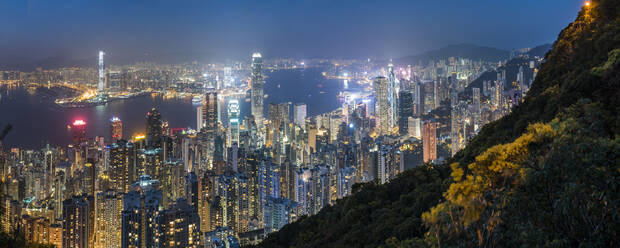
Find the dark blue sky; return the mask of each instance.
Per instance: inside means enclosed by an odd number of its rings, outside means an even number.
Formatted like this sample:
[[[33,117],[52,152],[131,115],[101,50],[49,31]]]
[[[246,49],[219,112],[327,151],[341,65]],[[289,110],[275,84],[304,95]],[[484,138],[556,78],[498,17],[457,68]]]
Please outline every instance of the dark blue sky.
[[[198,53],[221,57],[248,56],[252,50],[258,49],[267,56],[342,57],[364,57],[368,56],[397,57],[413,54],[451,44],[470,43],[508,49],[533,46],[554,41],[561,29],[574,19],[582,4],[582,0],[382,0],[369,1],[363,0],[227,0],[137,0],[133,1],[105,0],[4,0],[0,9],[0,58],[13,57],[43,58],[53,56],[92,57],[99,48],[110,54],[129,56],[146,53],[166,54],[183,53]]]

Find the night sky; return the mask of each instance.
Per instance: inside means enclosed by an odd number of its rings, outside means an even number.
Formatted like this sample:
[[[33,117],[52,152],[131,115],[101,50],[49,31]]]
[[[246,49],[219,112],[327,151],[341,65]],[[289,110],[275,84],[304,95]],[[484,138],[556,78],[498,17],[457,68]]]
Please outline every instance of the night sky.
[[[506,49],[529,47],[553,42],[562,28],[574,19],[582,4],[583,0],[450,0],[430,1],[408,0],[401,1],[331,0],[226,0],[185,1],[181,0],[92,1],[88,0],[3,0],[0,9],[0,59],[13,58],[39,59],[56,56],[66,56],[74,58],[93,57],[100,48],[109,54],[129,56],[146,53],[157,54],[193,53],[218,58],[244,58],[257,49],[267,56],[296,57],[397,57],[414,54],[452,44],[469,43]]]

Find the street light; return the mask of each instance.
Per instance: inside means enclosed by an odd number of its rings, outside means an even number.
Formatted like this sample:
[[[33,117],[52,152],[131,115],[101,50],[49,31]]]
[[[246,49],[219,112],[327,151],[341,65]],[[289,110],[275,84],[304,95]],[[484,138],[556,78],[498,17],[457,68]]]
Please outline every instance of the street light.
[[[585,7],[590,7],[591,5],[591,1],[586,1],[585,3]]]

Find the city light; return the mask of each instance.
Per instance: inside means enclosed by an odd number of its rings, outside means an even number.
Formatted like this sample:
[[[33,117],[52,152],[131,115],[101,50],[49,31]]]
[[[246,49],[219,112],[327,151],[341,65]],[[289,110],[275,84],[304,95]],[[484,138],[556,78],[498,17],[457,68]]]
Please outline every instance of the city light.
[[[78,119],[79,120],[75,120],[73,123],[73,126],[79,126],[86,125],[86,122],[84,120]]]
[[[591,1],[586,1],[585,4],[586,7],[590,7],[591,5]]]
[[[143,134],[139,134],[134,136],[134,140],[137,141],[145,139],[146,136]]]

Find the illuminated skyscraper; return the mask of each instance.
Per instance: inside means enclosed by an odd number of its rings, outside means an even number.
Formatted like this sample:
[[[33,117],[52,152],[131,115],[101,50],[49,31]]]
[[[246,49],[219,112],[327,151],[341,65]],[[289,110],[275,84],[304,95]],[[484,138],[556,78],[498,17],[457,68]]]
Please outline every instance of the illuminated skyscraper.
[[[83,120],[75,120],[72,125],[72,136],[74,144],[78,145],[86,141],[86,122]]]
[[[108,171],[110,180],[114,185],[118,192],[128,192],[130,188],[131,183],[137,179],[136,162],[136,151],[134,148],[133,143],[121,139],[109,145],[109,167]]]
[[[376,125],[377,133],[381,135],[386,134],[390,132],[390,121],[391,123],[389,112],[388,88],[388,82],[387,78],[383,77],[375,77],[373,84],[375,100],[375,109]]]
[[[239,103],[237,99],[231,99],[228,104],[228,109],[229,131],[229,147],[236,143],[239,144],[239,118],[240,114]]]
[[[402,89],[399,93],[399,116],[398,120],[399,132],[402,136],[408,133],[408,118],[413,117],[413,101],[411,91]]]
[[[423,160],[425,163],[430,162],[437,159],[437,147],[436,128],[436,124],[430,121],[426,121],[423,126]]]
[[[105,87],[104,85],[105,79],[104,57],[105,53],[102,51],[99,51],[98,62],[98,91],[100,92],[104,91]]]
[[[93,223],[94,219],[90,217],[93,212],[92,205],[93,197],[84,195],[85,196],[75,196],[69,199],[63,200],[63,247],[87,248],[91,239],[91,227],[94,227]]]
[[[201,131],[204,126],[203,113],[203,108],[202,106],[198,106],[196,109],[197,119],[196,118],[197,123],[196,128],[197,131]]]
[[[289,114],[290,112],[289,103],[278,103],[280,104],[271,103],[270,105],[269,103],[268,117],[271,124],[271,126],[275,131],[279,130],[281,125],[286,125],[290,121]]]
[[[390,63],[388,65],[388,94],[389,112],[388,110],[389,118],[389,127],[390,129],[396,125],[397,121],[397,116],[398,112],[397,108],[396,81],[393,65],[394,64]]]
[[[210,90],[205,94],[205,98],[203,102],[202,110],[203,112],[203,119],[205,127],[207,133],[213,135],[217,131],[218,123],[218,95],[216,90]]]
[[[122,121],[117,117],[113,117],[110,121],[111,131],[111,135],[112,141],[114,141],[122,139]]]
[[[163,133],[161,115],[157,109],[153,108],[148,112],[146,118],[147,118],[146,133],[146,144],[148,148],[161,148],[162,134]]]
[[[161,244],[161,247],[183,247],[196,248],[201,247],[200,219],[197,211],[184,199],[180,198],[168,209],[161,213],[161,220],[163,232],[163,235],[160,240]]]
[[[139,180],[132,186],[132,191],[123,195],[122,227],[121,238],[121,247],[125,248],[134,247],[160,247],[161,241],[158,241],[162,238],[161,227],[159,221],[159,215],[162,202],[162,191],[157,189],[159,186],[159,181],[153,180],[148,176],[141,176]]]
[[[123,206],[121,195],[113,191],[109,191],[107,192],[101,192],[97,194],[96,205],[96,210],[95,242],[95,248],[121,248],[121,227],[122,211]]]
[[[262,57],[260,53],[254,53],[252,56],[252,70],[251,81],[252,85],[251,100],[251,111],[253,115],[258,126],[262,126],[263,118],[263,105],[264,95],[263,91],[264,83],[264,79],[262,69]]]
[[[269,233],[277,231],[285,225],[295,221],[297,214],[297,204],[289,199],[283,198],[278,198],[270,197],[268,203],[265,207],[264,213],[264,217],[265,232]]]
[[[305,125],[305,121],[307,114],[307,108],[306,104],[302,103],[296,103],[294,107],[294,122],[295,124],[303,127]]]

